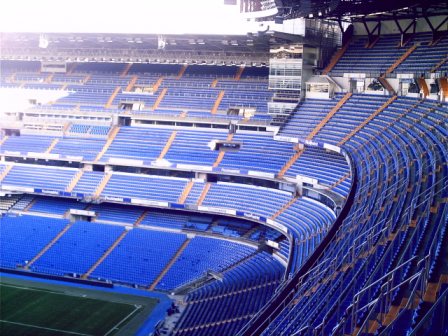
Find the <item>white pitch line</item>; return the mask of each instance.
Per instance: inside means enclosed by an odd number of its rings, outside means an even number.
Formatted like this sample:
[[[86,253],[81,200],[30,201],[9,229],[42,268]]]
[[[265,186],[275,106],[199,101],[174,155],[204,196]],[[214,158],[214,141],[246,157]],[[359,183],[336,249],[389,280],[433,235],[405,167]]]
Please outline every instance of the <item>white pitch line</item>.
[[[108,335],[115,330],[116,330],[119,325],[125,321],[137,311],[142,307],[140,306],[133,305],[135,306],[135,309],[115,325],[105,334],[102,336],[106,336]]]
[[[12,285],[12,284],[1,283],[0,286],[1,287],[9,287],[14,288],[27,290],[34,291],[50,293],[55,294],[62,294],[64,293],[60,292],[49,290],[37,288],[28,287]]]
[[[60,333],[70,334],[84,336],[91,336],[93,335],[80,333],[75,332],[62,330],[44,327],[28,324],[23,323],[15,322],[4,320],[0,320],[0,322],[1,322],[18,325],[35,328],[42,329],[59,332]]]

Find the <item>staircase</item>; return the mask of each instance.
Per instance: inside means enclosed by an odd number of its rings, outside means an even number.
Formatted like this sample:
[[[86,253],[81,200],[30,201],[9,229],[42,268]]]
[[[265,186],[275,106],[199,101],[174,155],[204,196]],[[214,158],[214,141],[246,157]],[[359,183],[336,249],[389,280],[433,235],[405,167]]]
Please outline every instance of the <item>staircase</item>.
[[[332,57],[329,64],[326,67],[323,71],[322,73],[323,75],[327,75],[334,67],[345,53],[349,46],[351,41],[351,39],[349,39],[342,47],[342,48],[337,51]]]
[[[64,136],[65,134],[66,136],[66,134],[69,130],[71,128],[72,124],[71,122],[66,122],[64,125],[62,132]]]
[[[371,41],[369,38],[369,40],[365,46],[365,48],[368,48],[369,49],[374,47],[379,40],[380,39],[380,35],[375,36]]]
[[[296,162],[304,151],[304,149],[297,149],[296,153],[292,156],[290,158],[284,165],[281,169],[277,175],[277,177],[282,178],[290,167]]]
[[[442,285],[444,285],[448,284],[448,275],[446,274],[442,274],[439,278],[439,282],[429,282],[427,286],[427,288],[423,297],[423,300],[426,302],[435,303],[440,292],[442,288]]]
[[[174,141],[176,137],[177,131],[173,131],[170,136],[167,142],[161,152],[158,158],[158,160],[159,160],[163,159],[166,154]]]
[[[104,154],[108,149],[112,143],[118,133],[120,128],[118,126],[114,126],[110,133],[106,142],[102,149],[98,154],[95,159],[94,162],[98,162]]]
[[[47,154],[51,153],[51,152],[57,144],[60,141],[58,140],[60,139],[57,138],[53,139],[53,140],[49,146],[46,150],[45,153]]]
[[[184,204],[194,184],[194,181],[190,180],[192,181],[189,181],[183,190],[183,191],[179,198],[178,199],[177,203],[182,204]]]
[[[446,98],[444,99],[448,98],[448,79],[445,77],[441,77],[443,78],[439,78],[439,84],[444,97]]]
[[[429,95],[429,89],[427,84],[424,78],[419,78],[417,79],[419,87],[423,90],[423,94],[425,98],[426,97]]]
[[[0,146],[2,146],[6,141],[9,137],[10,136],[5,135],[7,136],[2,137],[4,138],[0,140]]]
[[[138,79],[138,76],[136,75],[134,75],[128,84],[125,90],[127,92],[131,92],[134,86]]]
[[[154,84],[152,88],[152,92],[154,92],[154,93],[158,90],[162,83],[164,79],[164,77],[162,76],[160,77],[159,77],[157,81]]]
[[[396,95],[396,93],[392,86],[390,84],[384,76],[381,76],[377,78],[378,80],[385,89],[392,95]]]
[[[199,197],[197,202],[197,206],[201,206],[203,202],[206,197],[208,192],[211,187],[211,183],[209,182],[205,184],[203,189]]]
[[[385,75],[392,73],[413,51],[418,47],[417,45],[413,45],[413,46],[406,50],[390,67],[386,70]]]
[[[24,212],[28,212],[33,206],[37,201],[37,199],[35,198],[33,199],[32,199],[30,203],[23,209]]]
[[[244,67],[239,67],[236,74],[234,79],[236,80],[240,80],[243,72],[244,71]]]
[[[433,73],[435,72],[443,65],[448,61],[448,55],[446,56],[444,57],[446,58],[444,58],[438,63],[433,67],[431,68],[430,72]]]
[[[359,125],[354,129],[337,144],[338,146],[342,146],[344,144],[355,134],[380,113],[385,109],[394,101],[398,98],[395,95],[390,98],[380,107],[365,120]]]
[[[149,212],[150,211],[146,210],[139,216],[139,218],[135,221],[134,226],[135,227],[139,226],[140,224],[145,218]]]
[[[168,89],[167,88],[163,88],[157,99],[152,107],[152,110],[156,110],[163,99]]]
[[[186,70],[188,65],[183,65],[178,74],[177,75],[176,79],[178,79],[182,78],[182,77],[184,74]]]
[[[213,165],[214,168],[218,167],[219,163],[220,164],[224,157],[226,151],[220,150],[218,156]],[[233,137],[233,133],[229,133],[227,136],[226,141],[228,142],[232,141]]]
[[[325,117],[313,130],[307,137],[306,140],[312,140],[312,139],[325,125],[334,115],[346,102],[352,95],[353,94],[349,92],[344,95],[340,100],[329,112]]]
[[[74,71],[77,65],[77,63],[73,63],[70,65],[70,69],[67,69],[67,70],[66,74],[69,75],[71,75]]]
[[[339,185],[343,182],[349,177],[350,177],[350,172],[349,172],[344,175],[337,181],[332,185],[329,188],[329,190],[331,190],[338,186]]]
[[[27,270],[47,251],[62,237],[64,233],[68,231],[68,230],[72,225],[74,223],[69,223],[41,250],[25,267]]]
[[[441,35],[434,37],[433,38],[431,42],[430,41],[429,46],[435,46],[447,35],[442,34]]]
[[[225,155],[225,151],[221,150],[222,151],[219,151],[218,155],[215,162],[214,161],[213,168],[216,168],[220,163],[223,159]]]
[[[387,313],[378,313],[377,317],[373,320],[369,320],[368,329],[369,334],[375,334],[382,324],[383,325],[387,325],[394,321],[400,312],[408,306],[409,302],[409,298],[403,298],[399,305],[392,305]],[[410,305],[414,310],[417,306],[417,301]],[[359,326],[355,330],[354,335],[359,333]]]
[[[54,73],[50,73],[52,74],[49,74],[46,78],[44,82],[48,84],[49,84],[51,83],[54,76]]]
[[[3,170],[0,175],[0,182],[5,178],[11,169],[12,169],[13,165],[7,165]]]
[[[218,79],[214,79],[211,85],[211,88],[216,88],[216,87],[218,83]]]
[[[68,86],[68,84],[66,83],[62,85],[60,89],[61,90],[66,90],[66,89]]]
[[[120,77],[123,77],[127,75],[133,64],[134,63],[127,63],[125,67],[120,75]]]
[[[204,334],[204,328],[209,328],[214,326],[218,326],[229,323],[233,323],[244,320],[248,318],[251,318],[255,315],[251,314],[244,314],[246,315],[242,315],[235,317],[214,321],[209,322],[196,325],[179,329],[176,329],[176,333],[179,334]]]
[[[82,176],[84,172],[83,170],[79,170],[72,179],[69,185],[66,189],[66,192],[71,192],[75,187],[77,183],[78,183]]]
[[[218,95],[217,99],[216,99],[213,107],[211,111],[211,114],[216,114],[218,110],[220,104],[225,94],[225,91],[223,90],[222,89]]]
[[[85,84],[89,81],[92,76],[91,74],[88,74],[83,78],[82,83]]]
[[[111,107],[116,96],[119,92],[121,89],[121,87],[119,86],[117,86],[109,98],[107,102],[104,107],[106,108],[110,108]]]
[[[294,197],[284,205],[283,204],[282,208],[277,211],[271,218],[273,220],[274,220],[286,210],[299,199],[299,196],[296,196]]]
[[[17,74],[18,73],[14,72],[9,79],[9,80],[11,83],[15,83],[16,79],[16,76]]]
[[[112,175],[111,173],[106,173],[102,179],[93,196],[94,198],[98,198],[99,197],[106,186]]]
[[[162,271],[154,281],[149,287],[148,289],[152,291],[162,279],[170,269],[188,245],[190,243],[191,239],[186,239],[180,247],[176,253],[171,259]]]
[[[87,279],[94,271],[107,257],[118,245],[125,237],[129,231],[130,230],[124,230],[120,235],[114,242],[104,253],[95,263],[95,264],[91,266],[89,270],[82,276],[82,279]]]
[[[0,196],[0,213],[5,212],[7,212],[12,208],[21,200],[22,196],[17,194],[16,195]]]

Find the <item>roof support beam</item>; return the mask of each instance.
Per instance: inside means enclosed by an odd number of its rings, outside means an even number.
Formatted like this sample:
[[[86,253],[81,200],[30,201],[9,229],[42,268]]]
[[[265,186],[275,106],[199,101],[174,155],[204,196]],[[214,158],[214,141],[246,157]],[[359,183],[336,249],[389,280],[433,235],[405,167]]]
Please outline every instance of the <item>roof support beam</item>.
[[[365,28],[368,35],[368,42],[365,47],[368,48],[370,48],[374,46],[381,34],[381,20],[378,20],[376,24],[371,31],[365,19],[363,19],[362,22]]]
[[[431,29],[433,37],[430,45],[435,45],[442,37],[446,35],[446,30],[440,30],[440,28],[444,27],[448,20],[448,16],[446,16],[435,28],[434,26],[430,19],[427,15],[424,15],[424,18],[429,28]]]
[[[409,23],[407,27],[403,29],[400,24],[399,20],[397,18],[397,14],[393,12],[393,19],[396,25],[400,32],[401,36],[400,43],[400,47],[402,47],[406,45],[414,36],[416,31],[416,18],[415,18]],[[411,27],[413,28],[412,33],[408,33],[408,32]]]

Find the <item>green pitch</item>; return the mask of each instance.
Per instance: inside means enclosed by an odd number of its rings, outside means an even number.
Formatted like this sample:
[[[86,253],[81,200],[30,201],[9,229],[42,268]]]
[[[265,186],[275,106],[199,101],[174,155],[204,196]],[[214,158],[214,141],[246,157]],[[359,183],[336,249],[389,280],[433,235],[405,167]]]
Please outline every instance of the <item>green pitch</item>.
[[[140,305],[89,297],[85,294],[78,295],[38,288],[31,288],[7,284],[0,284],[0,335],[12,335],[16,336],[25,335],[43,335],[47,336],[60,335],[114,335],[144,308]]]

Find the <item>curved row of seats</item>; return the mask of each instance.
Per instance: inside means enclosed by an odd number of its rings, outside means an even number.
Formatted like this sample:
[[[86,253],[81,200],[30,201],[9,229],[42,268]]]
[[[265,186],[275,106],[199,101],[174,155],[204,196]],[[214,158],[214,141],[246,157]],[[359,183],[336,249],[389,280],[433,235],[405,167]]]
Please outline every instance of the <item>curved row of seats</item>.
[[[358,332],[367,317],[372,320],[381,312],[387,313],[392,304],[398,304],[409,295],[405,285],[389,292],[391,300],[382,302],[381,311],[378,304],[362,309],[366,305],[374,301],[380,294],[380,289],[390,278],[384,278],[385,274],[397,267],[392,280],[393,286],[397,286],[411,276],[419,273],[418,262],[429,254],[431,263],[436,262],[434,251],[429,250],[440,237],[439,233],[446,224],[447,166],[448,151],[447,140],[447,106],[434,101],[421,101],[407,98],[400,100],[400,109],[387,108],[350,138],[344,146],[351,155],[357,171],[359,184],[351,211],[334,238],[308,276],[301,279],[301,284],[295,292],[295,299],[269,327],[263,335],[292,334],[300,329],[306,335],[321,332],[326,335]],[[319,140],[337,144],[354,126],[339,122],[339,118],[349,118],[349,113],[328,122],[328,126],[318,134]],[[409,322],[403,332],[412,327]]]
[[[232,140],[241,143],[242,147],[238,152],[226,152],[218,167],[225,169],[237,169],[246,173],[252,171],[277,175],[295,152],[294,148],[292,143],[274,141],[270,135],[236,133]],[[70,132],[70,136],[56,137],[33,135],[9,136],[1,146],[0,152],[4,154],[19,153],[26,156],[28,152],[46,153],[50,149],[50,154],[58,154],[63,158],[70,158],[77,157],[87,162],[94,161],[107,141],[103,139],[92,139],[81,136],[77,137]],[[305,146],[305,150],[286,172],[285,176],[295,177],[299,175],[317,180],[319,184],[330,189],[342,197],[347,197],[351,183],[349,167],[345,159],[342,155],[311,146]],[[99,161],[105,163],[115,159],[124,159],[137,160],[146,165],[153,165],[159,157],[172,133],[173,129],[130,127],[121,127],[118,133]],[[216,140],[224,141],[228,135],[224,132],[178,129],[172,143],[163,158],[173,164],[192,164],[202,166],[212,167],[218,158],[219,152],[211,150],[208,146],[211,141]],[[86,193],[100,182],[100,173],[86,172],[75,187],[76,192]],[[314,162],[318,162],[320,168],[316,169]]]
[[[292,268],[298,267],[314,249],[323,237],[335,218],[334,212],[330,208],[303,196],[293,203],[279,215],[276,221],[286,227],[294,241],[294,259],[292,263]],[[201,205],[205,206],[223,208],[252,213],[259,216],[271,217],[292,199],[292,193],[273,189],[233,183],[218,182],[212,184]],[[182,178],[173,178],[121,173],[112,173],[108,182],[101,194],[104,197],[131,197],[145,200],[171,202],[176,203],[189,180]],[[3,181],[3,185],[24,186],[32,186],[64,191],[70,180],[75,174],[76,170],[50,167],[15,165]],[[82,192],[93,195],[104,174],[96,172],[85,172],[73,191]],[[205,182],[195,182],[196,190],[196,197],[191,196],[186,200],[185,204],[197,205],[197,199],[204,188]],[[42,202],[33,205],[31,210],[41,212],[52,207],[53,202],[51,198],[48,203]],[[57,181],[53,181],[55,176],[62,176]],[[78,203],[72,207],[76,208],[83,205]],[[136,212],[133,222],[139,217]],[[67,207],[59,212],[63,214]],[[68,174],[67,179],[61,178]],[[95,211],[95,206],[91,209]]]
[[[415,34],[405,46],[400,47],[401,39],[401,34],[394,34],[382,35],[373,47],[369,48],[364,48],[368,41],[367,36],[355,36],[345,53],[332,70],[331,74],[337,76],[346,73],[370,73],[378,76],[383,73],[410,48],[415,45],[416,49],[394,70],[394,73],[414,73],[419,74],[430,73],[433,68],[442,60],[446,57],[446,50],[448,43],[448,39],[444,37],[434,45],[430,45],[434,35],[431,32]],[[446,63],[440,67],[439,71],[444,72],[448,71],[448,67]]]
[[[7,215],[2,218],[0,225],[0,232],[2,236],[0,267],[12,269],[27,267],[32,272],[64,277],[65,276],[79,277],[86,274],[90,279],[110,281],[127,285],[149,287],[161,273],[187,240],[187,235],[182,232],[166,232],[164,225],[148,227],[143,225],[139,227],[124,226],[123,224],[134,224],[127,222],[112,225],[107,219],[105,223],[77,221],[71,224],[67,219],[48,217],[47,212],[40,215],[25,215],[17,216]],[[209,270],[220,272],[230,269],[237,269],[240,262],[256,252],[255,247],[212,237],[190,236],[188,245],[179,255],[167,273],[163,275],[158,283],[157,290],[169,291],[200,277]],[[284,267],[276,260],[279,272],[276,276],[277,281],[283,275]],[[122,214],[118,217],[123,218],[131,208],[114,209]],[[265,261],[268,266],[274,258],[270,256],[264,260],[260,259],[260,266]],[[100,214],[109,210],[97,204]],[[184,217],[184,223],[188,218]]]
[[[284,269],[275,259],[265,252],[255,254],[236,267],[224,272],[222,281],[215,281],[188,294],[185,300],[187,306],[174,331],[174,335],[208,335],[213,334],[215,328],[220,325],[225,324],[225,335],[234,335],[238,330],[238,319],[246,318],[256,312],[268,301],[279,284]]]

